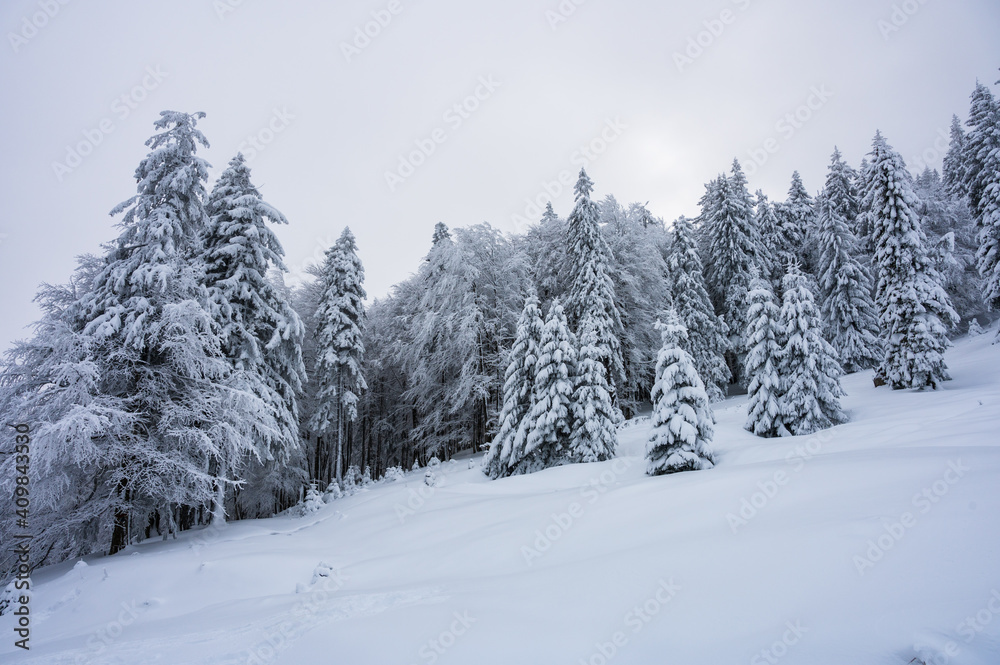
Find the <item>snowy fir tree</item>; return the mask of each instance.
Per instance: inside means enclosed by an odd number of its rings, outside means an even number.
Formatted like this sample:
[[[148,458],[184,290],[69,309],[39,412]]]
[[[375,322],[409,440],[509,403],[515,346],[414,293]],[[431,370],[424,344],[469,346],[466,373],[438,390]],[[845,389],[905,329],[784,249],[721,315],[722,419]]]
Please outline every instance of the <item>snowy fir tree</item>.
[[[928,256],[920,220],[916,211],[918,204],[913,192],[912,179],[902,159],[878,132],[874,140],[863,207],[870,218],[875,249],[874,262],[877,268],[876,303],[880,318],[885,354],[877,373],[893,388],[935,388],[949,377],[943,355],[948,345],[947,327],[957,325],[957,317]]]
[[[836,199],[824,195],[817,203],[819,214],[819,261],[818,268],[823,317],[826,324],[827,337],[838,354],[839,361],[845,372],[850,373],[877,366],[882,357],[877,314],[871,295],[872,285],[870,275],[857,259],[858,243],[843,213],[843,207],[836,205]]]
[[[589,318],[582,321],[582,330],[579,340],[580,347],[577,356],[572,403],[572,429],[569,442],[568,461],[575,463],[604,461],[613,458],[618,445],[617,430],[618,415],[612,403],[595,326]]]
[[[502,408],[499,416],[500,428],[483,460],[484,473],[494,479],[509,474],[519,461],[512,458],[512,453],[524,451],[527,437],[526,417],[531,410],[535,368],[539,356],[544,324],[542,318],[537,296],[532,292],[527,299],[518,322],[516,336],[510,352],[503,388]]]
[[[745,328],[745,302],[751,273],[762,266],[762,243],[754,218],[751,198],[747,192],[741,171],[736,171],[734,165],[734,178],[723,175],[706,187],[706,194],[702,199],[701,232],[704,236],[706,280],[716,313],[722,317],[730,332],[730,352],[727,356],[730,369],[735,379],[739,379],[740,365],[739,357],[744,351],[741,335]]]
[[[252,442],[278,437],[278,425],[263,400],[245,387],[252,382],[243,371],[234,370],[224,355],[217,325],[203,305],[207,299],[202,279],[199,242],[209,222],[204,205],[208,163],[196,156],[197,147],[208,143],[195,124],[203,115],[164,111],[154,126],[161,131],[146,142],[151,151],[136,170],[138,194],[113,209],[112,214],[124,213],[121,233],[91,291],[74,306],[85,334],[108,349],[101,361],[102,392],[123,396],[137,415],[127,455],[118,463],[116,493],[119,498],[110,550],[116,551],[127,545],[132,515],[148,515],[172,505],[198,505],[215,499],[217,487],[233,482],[222,474],[250,454],[257,454]]]
[[[857,188],[859,174],[845,162],[839,149],[835,147],[829,165],[823,193],[824,197],[844,221],[852,233],[856,226],[860,205],[859,194]]]
[[[787,244],[786,246],[803,264],[808,272],[813,272],[816,264],[816,233],[814,201],[805,188],[798,170],[794,171],[786,200],[777,207],[778,216],[781,223],[782,234]]]
[[[705,284],[701,259],[696,244],[694,226],[684,217],[674,222],[668,259],[672,290],[672,303],[678,318],[688,331],[687,349],[691,355],[698,373],[703,380],[711,401],[718,401],[724,398],[731,374],[724,357],[728,346],[728,329],[725,322],[715,314]]]
[[[928,253],[955,310],[963,320],[986,312],[988,308],[983,296],[981,279],[977,264],[976,255],[980,245],[975,221],[964,198],[949,193],[938,171],[926,168],[914,181],[915,193],[920,203],[917,211],[920,217],[922,228],[927,238]]]
[[[573,422],[573,396],[577,365],[577,355],[573,338],[562,306],[557,299],[551,304],[543,329],[540,344],[540,353],[536,366],[531,401],[531,408],[525,425],[527,432],[524,449],[512,451],[512,458],[517,460],[511,472],[517,474],[529,473],[570,462],[571,441]]]
[[[980,219],[979,246],[977,254],[977,265],[982,278],[982,291],[984,299],[995,309],[1000,309],[1000,148],[991,153],[984,166],[988,173],[987,184],[983,195],[982,214]],[[1000,146],[1000,117],[994,130],[998,133],[997,142]]]
[[[780,312],[770,281],[757,274],[751,282],[748,298],[747,318],[749,327],[746,334],[747,352],[744,369],[744,374],[748,382],[748,414],[745,429],[761,437],[775,437],[789,434],[785,424],[782,402],[782,380],[778,373],[778,366],[784,342],[780,319]]]
[[[996,128],[1000,107],[988,86],[978,83],[971,97],[970,114],[967,123],[969,129],[964,139],[961,174],[962,179],[961,186],[956,188],[959,193],[966,196],[972,213],[977,220],[982,218],[987,200],[987,190],[991,177],[990,169],[986,165],[988,161],[995,158],[995,151],[1000,148]]]
[[[788,244],[782,233],[781,223],[775,211],[775,207],[761,190],[757,190],[755,196],[756,200],[755,221],[761,239],[761,254],[758,268],[776,285],[779,284],[784,272],[784,267],[798,255]]]
[[[608,371],[608,381],[614,397],[618,387],[624,383],[624,367],[620,339],[622,321],[617,308],[613,283],[609,274],[610,250],[600,228],[598,206],[590,198],[594,184],[582,168],[574,190],[576,203],[568,219],[567,234],[570,280],[566,303],[567,316],[572,329],[576,332],[583,320],[589,318],[593,325],[604,364]]]
[[[203,256],[209,313],[219,327],[223,352],[246,379],[245,388],[258,396],[266,405],[278,425],[278,437],[261,431],[254,457],[266,462],[265,466],[284,466],[299,449],[297,392],[301,391],[305,375],[301,347],[304,327],[288,298],[267,278],[270,268],[287,271],[282,261],[283,249],[266,222],[288,224],[283,215],[264,201],[250,179],[250,171],[242,154],[238,154],[220,176],[205,204],[210,220],[204,236]],[[214,521],[222,522],[225,497],[220,494],[213,510]],[[265,469],[258,469],[257,488],[267,476]],[[295,482],[287,482],[282,490],[297,491]]]
[[[367,388],[362,366],[365,349],[362,340],[361,331],[366,293],[363,288],[364,270],[358,255],[355,239],[349,228],[345,228],[338,240],[326,253],[322,274],[322,297],[315,315],[317,323],[315,368],[312,376],[316,383],[317,405],[312,415],[311,428],[320,435],[334,440],[335,446],[327,457],[325,480],[335,478],[339,485],[343,482],[344,461],[343,448],[347,425],[356,419],[359,395]]]
[[[965,169],[966,133],[957,115],[953,115],[950,130],[950,140],[948,150],[943,160],[942,175],[945,186],[949,194],[959,197],[964,196]]]
[[[789,432],[794,435],[804,435],[844,422],[846,418],[839,403],[839,398],[844,395],[840,382],[842,372],[836,352],[822,336],[821,320],[806,279],[796,265],[792,263],[783,281],[783,301],[779,316],[780,333],[783,344],[778,356],[777,373],[782,382],[781,399],[782,417]]]
[[[655,475],[714,468],[714,460],[711,444],[714,433],[714,418],[707,394],[690,355],[684,350],[687,340],[687,330],[672,310],[666,313],[663,322],[657,322],[657,329],[661,332],[662,344],[657,360],[656,380],[650,395],[653,403],[652,432],[646,448],[647,470],[648,475]]]

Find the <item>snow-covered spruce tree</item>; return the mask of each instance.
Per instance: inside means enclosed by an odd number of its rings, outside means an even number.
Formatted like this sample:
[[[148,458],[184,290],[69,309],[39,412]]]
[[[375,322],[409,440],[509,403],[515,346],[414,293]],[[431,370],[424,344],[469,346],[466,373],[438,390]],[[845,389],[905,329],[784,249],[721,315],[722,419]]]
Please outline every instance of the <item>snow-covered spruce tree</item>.
[[[961,187],[956,189],[967,197],[970,208],[975,218],[981,221],[987,199],[987,189],[992,176],[987,164],[1000,148],[1000,138],[996,130],[1000,108],[993,94],[987,86],[978,83],[971,97],[970,114],[967,122],[969,129],[964,141],[961,172],[962,180]]]
[[[499,416],[500,428],[484,458],[482,470],[492,479],[508,475],[519,460],[510,457],[516,451],[524,451],[527,433],[525,420],[531,410],[535,368],[539,356],[544,324],[536,295],[532,291],[527,298],[517,325],[517,333],[508,357],[508,363],[505,373],[502,408]]]
[[[823,317],[829,339],[845,372],[850,373],[877,366],[882,357],[877,314],[871,297],[872,285],[868,272],[857,259],[858,244],[842,211],[842,207],[836,205],[834,199],[823,196],[817,203],[819,222],[819,246],[820,252],[818,268]]]
[[[979,221],[980,230],[978,235],[979,245],[977,256],[977,266],[982,279],[982,291],[984,299],[995,309],[1000,309],[1000,148],[993,151],[983,166],[989,175],[982,199],[982,215]],[[1000,118],[996,127],[998,143],[1000,146]]]
[[[335,446],[332,450],[328,442],[325,448],[324,480],[336,479],[338,485],[342,485],[344,468],[343,449],[347,426],[357,418],[357,400],[367,386],[362,370],[364,351],[361,329],[364,315],[364,269],[358,256],[355,238],[346,226],[338,241],[327,250],[322,271],[323,294],[315,314],[317,323],[315,367],[312,378],[316,385],[316,408],[312,415],[311,428],[321,437],[334,439]]]
[[[567,222],[558,217],[549,201],[540,221],[528,229],[523,237],[523,248],[527,256],[542,307],[563,294],[567,287],[568,271],[568,262],[566,242],[567,230]]]
[[[953,115],[950,130],[950,140],[948,150],[943,160],[942,174],[944,185],[948,193],[956,197],[964,197],[966,134],[963,127],[957,115]]]
[[[780,320],[780,311],[769,280],[757,275],[752,279],[748,297],[747,319],[750,324],[746,336],[748,349],[743,372],[748,382],[748,414],[745,429],[761,437],[774,437],[787,435],[782,404],[782,380],[778,373],[779,358],[784,342]]]
[[[570,462],[570,452],[573,421],[573,395],[577,364],[577,354],[574,340],[561,304],[556,300],[551,305],[544,324],[540,346],[540,353],[536,366],[531,401],[531,409],[526,418],[525,427],[527,431],[524,450],[513,450],[510,458],[516,460],[511,469],[512,474],[529,473]]]
[[[114,472],[118,501],[110,549],[114,553],[128,544],[133,516],[143,521],[153,513],[177,505],[192,507],[213,502],[216,487],[233,481],[219,474],[233,462],[255,453],[254,441],[278,436],[275,419],[261,399],[246,388],[246,376],[234,370],[223,354],[218,328],[204,305],[208,296],[202,284],[201,242],[208,220],[204,205],[208,163],[196,156],[197,145],[208,146],[196,123],[203,115],[164,111],[154,127],[161,131],[146,142],[151,151],[135,171],[138,194],[116,207],[111,214],[123,213],[122,231],[91,291],[74,306],[74,315],[83,325],[83,332],[109,351],[98,360],[101,393],[123,397],[136,417],[130,448]],[[209,471],[213,460],[225,460],[216,474]]]
[[[935,387],[949,378],[943,355],[948,345],[947,326],[956,326],[958,319],[927,254],[924,235],[916,209],[918,202],[913,192],[911,177],[901,158],[878,132],[874,140],[863,207],[870,218],[875,249],[874,263],[877,268],[876,305],[879,312],[885,355],[878,372],[893,389]]]
[[[857,189],[858,173],[845,162],[839,149],[835,147],[830,162],[823,192],[824,197],[845,222],[852,233],[855,226],[860,207],[859,193]]]
[[[585,170],[581,169],[575,188],[575,206],[568,219],[567,234],[570,279],[565,308],[572,331],[578,331],[582,321],[587,318],[591,319],[605,366],[613,398],[617,395],[617,387],[625,381],[620,336],[623,326],[616,304],[614,286],[609,274],[610,250],[600,228],[598,206],[590,198],[594,185]]]
[[[654,406],[652,418],[653,427],[646,451],[648,475],[655,475],[714,468],[714,460],[711,444],[714,433],[714,418],[707,394],[690,355],[684,350],[687,340],[687,330],[673,311],[669,309],[662,322],[657,322],[657,329],[661,332],[662,346],[657,359],[656,380],[650,396]]]
[[[592,322],[588,317],[582,323],[572,399],[572,429],[569,444],[568,461],[574,463],[603,461],[613,458],[618,445],[617,430],[618,415],[612,402],[597,336]]]
[[[204,236],[203,260],[205,265],[204,283],[208,292],[208,310],[219,327],[223,352],[245,379],[245,389],[251,391],[267,404],[278,425],[277,437],[270,432],[260,432],[254,456],[268,466],[284,467],[299,447],[298,397],[305,374],[301,348],[304,326],[285,295],[268,279],[269,269],[287,270],[282,262],[283,248],[265,222],[288,223],[283,215],[264,201],[250,179],[250,171],[242,154],[238,154],[220,176],[207,200],[206,207],[210,220]],[[236,463],[235,469],[220,468],[221,476],[233,471],[248,477],[248,470],[241,468],[245,461],[253,466],[253,459],[241,460],[217,460],[220,465]],[[224,496],[220,494],[213,509],[213,522],[224,522]],[[291,477],[284,487],[272,487],[272,491],[296,491],[303,478],[299,475]],[[255,484],[275,478],[258,464],[252,474]],[[226,487],[219,485],[218,491],[223,493]]]
[[[696,244],[694,226],[684,217],[674,222],[668,260],[671,282],[672,302],[678,318],[688,331],[687,349],[692,357],[699,375],[703,380],[711,401],[723,400],[731,375],[724,356],[728,347],[728,329],[724,321],[715,314],[705,284],[701,259]]]
[[[786,201],[778,206],[777,210],[783,234],[792,252],[803,264],[807,272],[814,272],[817,261],[816,238],[816,223],[814,201],[805,188],[799,172],[794,170]]]
[[[980,246],[975,221],[964,198],[950,194],[937,171],[927,168],[914,180],[915,193],[920,203],[918,210],[923,230],[927,238],[928,253],[954,308],[964,321],[986,311],[987,307],[982,290],[982,281],[976,263],[976,253]]]
[[[730,330],[730,351],[726,356],[734,380],[740,380],[741,360],[744,348],[741,336],[747,327],[744,319],[746,296],[752,271],[762,267],[762,243],[753,215],[752,202],[745,188],[745,180],[734,164],[734,178],[723,175],[706,187],[706,193],[701,202],[701,232],[705,238],[705,278],[715,308]]]
[[[780,317],[781,336],[784,343],[779,355],[777,371],[782,380],[781,403],[784,423],[792,435],[804,435],[844,422],[846,418],[840,406],[839,398],[844,395],[840,382],[842,371],[836,352],[822,336],[822,323],[806,278],[796,265],[792,263],[783,281],[784,294]]]
[[[755,222],[758,229],[761,241],[761,254],[759,268],[764,276],[768,277],[774,285],[778,285],[784,273],[784,267],[798,255],[788,244],[782,233],[781,223],[777,215],[775,207],[761,190],[757,190],[755,195],[756,199]]]

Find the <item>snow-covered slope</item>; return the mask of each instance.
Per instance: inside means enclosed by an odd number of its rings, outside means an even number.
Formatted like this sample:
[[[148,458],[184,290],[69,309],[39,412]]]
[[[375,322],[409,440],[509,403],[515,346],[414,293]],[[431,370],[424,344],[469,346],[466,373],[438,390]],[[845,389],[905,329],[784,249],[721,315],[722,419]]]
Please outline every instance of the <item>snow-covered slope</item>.
[[[491,483],[464,462],[443,465],[444,486],[427,489],[421,472],[332,503],[305,518],[282,517],[187,533],[175,541],[146,543],[114,556],[37,571],[30,654],[13,648],[10,616],[0,618],[2,663],[162,663],[174,665],[258,663],[484,664],[495,663],[792,663],[850,665],[909,663],[920,654],[927,662],[1000,663],[1000,346],[990,346],[992,334],[961,341],[947,355],[954,380],[938,392],[899,392],[873,388],[870,372],[845,379],[850,423],[811,437],[763,441],[743,431],[745,397],[717,405],[717,466],[714,470],[653,478],[644,475],[643,448],[649,424],[636,423],[622,431],[621,456],[612,462],[564,467]]]

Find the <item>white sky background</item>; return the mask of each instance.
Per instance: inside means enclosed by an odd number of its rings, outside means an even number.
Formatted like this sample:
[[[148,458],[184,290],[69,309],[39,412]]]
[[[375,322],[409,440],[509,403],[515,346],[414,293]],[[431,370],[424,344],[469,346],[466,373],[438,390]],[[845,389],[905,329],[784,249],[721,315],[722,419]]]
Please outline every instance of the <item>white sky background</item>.
[[[696,215],[704,184],[739,158],[750,174],[750,185],[783,200],[792,171],[798,168],[810,193],[820,189],[834,143],[856,167],[878,127],[912,166],[946,132],[953,112],[966,119],[969,95],[977,78],[991,85],[1000,77],[1000,4],[993,0],[894,0],[913,12],[897,30],[884,36],[878,21],[892,21],[893,0],[713,0],[709,2],[586,0],[553,29],[545,12],[558,10],[560,0],[512,0],[484,3],[459,0],[398,0],[401,12],[349,63],[340,48],[389,1],[289,2],[246,0],[221,17],[213,0],[156,2],[72,0],[23,44],[10,41],[40,9],[38,0],[4,0],[0,6],[0,76],[3,100],[0,110],[0,349],[30,331],[24,327],[39,316],[31,300],[39,282],[64,283],[75,264],[74,257],[118,236],[108,210],[135,192],[134,172],[160,110],[206,111],[200,126],[212,145],[203,154],[219,173],[249,135],[267,129],[276,108],[294,116],[251,161],[255,181],[268,201],[286,214],[291,226],[277,229],[293,271],[320,254],[348,224],[356,234],[370,296],[381,296],[418,267],[438,220],[452,227],[487,221],[505,231],[516,231],[513,219],[562,172],[580,169],[573,153],[599,136],[607,121],[618,119],[627,127],[588,168],[598,198],[612,192],[623,204],[640,200],[666,220]],[[447,139],[392,193],[384,174],[439,127]],[[113,128],[73,171],[58,178],[52,167],[103,121]],[[673,57],[725,10],[730,21],[694,61],[679,72]],[[458,128],[443,114],[475,91],[481,76],[501,84]],[[794,133],[776,124],[808,99],[813,85],[833,93]],[[129,111],[118,99],[142,83],[148,68],[166,73]],[[748,153],[770,137],[779,150],[756,169]],[[573,206],[570,191],[553,201],[563,217]]]

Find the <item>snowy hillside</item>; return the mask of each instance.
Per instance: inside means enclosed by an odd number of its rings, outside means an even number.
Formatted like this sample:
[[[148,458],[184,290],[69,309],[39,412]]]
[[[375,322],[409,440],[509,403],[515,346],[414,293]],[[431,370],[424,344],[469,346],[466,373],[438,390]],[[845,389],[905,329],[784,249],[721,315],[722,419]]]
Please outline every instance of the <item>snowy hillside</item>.
[[[762,439],[743,431],[746,397],[717,404],[716,469],[654,478],[645,475],[643,451],[649,423],[633,423],[622,431],[618,458],[609,462],[561,467],[491,482],[464,460],[443,464],[441,487],[426,488],[421,471],[332,503],[305,517],[285,516],[187,532],[168,542],[150,541],[112,556],[40,569],[34,579],[32,650],[26,654],[4,639],[0,649],[2,663],[154,663],[194,665],[293,663],[447,664],[532,663],[804,663],[814,665],[904,665],[911,662],[977,664],[1000,663],[1000,350],[988,335],[961,340],[946,355],[954,379],[938,391],[916,392],[873,388],[871,371],[845,377],[843,404],[852,421],[810,437]],[[0,630],[9,636],[12,618],[4,616]]]

